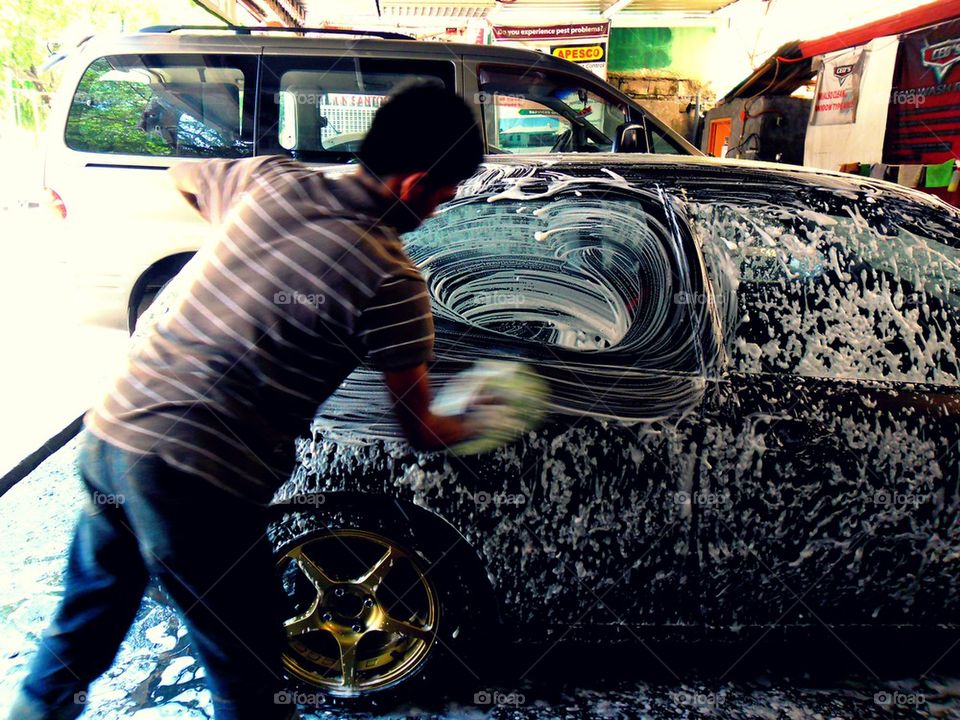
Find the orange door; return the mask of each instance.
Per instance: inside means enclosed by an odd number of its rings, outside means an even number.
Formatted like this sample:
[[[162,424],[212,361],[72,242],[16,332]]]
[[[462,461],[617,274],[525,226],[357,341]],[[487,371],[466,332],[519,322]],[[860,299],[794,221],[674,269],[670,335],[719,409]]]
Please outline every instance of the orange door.
[[[728,141],[731,131],[731,118],[711,120],[709,134],[708,154],[715,157],[723,157],[726,153],[725,149],[728,145]]]

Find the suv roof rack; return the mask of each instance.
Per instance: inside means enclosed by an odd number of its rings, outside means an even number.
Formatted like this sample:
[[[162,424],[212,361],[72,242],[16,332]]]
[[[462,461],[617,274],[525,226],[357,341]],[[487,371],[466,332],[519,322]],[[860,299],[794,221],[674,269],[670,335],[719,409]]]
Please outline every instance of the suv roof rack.
[[[273,27],[269,26],[243,26],[227,25],[221,26],[209,25],[156,25],[143,28],[139,32],[148,33],[172,33],[185,30],[231,31],[239,35],[248,35],[255,32],[306,33],[315,33],[335,35],[358,36],[368,36],[382,39],[411,40],[416,39],[409,35],[390,31],[368,30],[357,30],[338,28]]]

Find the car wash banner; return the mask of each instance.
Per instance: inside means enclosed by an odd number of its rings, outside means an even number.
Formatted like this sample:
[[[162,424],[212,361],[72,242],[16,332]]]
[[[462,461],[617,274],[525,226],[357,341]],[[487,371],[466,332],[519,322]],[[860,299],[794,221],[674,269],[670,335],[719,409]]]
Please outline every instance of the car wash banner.
[[[936,164],[945,162],[960,155],[960,19],[908,34],[902,37],[897,57],[888,113],[883,158],[887,164]]]
[[[508,44],[551,54],[580,64],[600,77],[606,80],[607,52],[610,22],[530,26],[492,26],[493,41],[498,44]]]
[[[867,55],[863,47],[859,47],[823,56],[819,74],[811,124],[816,125],[830,125],[851,124],[856,122],[857,108],[859,102],[860,86]]]

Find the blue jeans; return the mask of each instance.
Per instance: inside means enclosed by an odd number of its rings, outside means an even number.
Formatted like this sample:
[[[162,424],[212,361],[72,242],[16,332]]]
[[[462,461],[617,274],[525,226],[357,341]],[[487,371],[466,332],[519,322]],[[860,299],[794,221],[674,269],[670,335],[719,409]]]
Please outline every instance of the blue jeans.
[[[155,455],[142,456],[123,451],[85,432],[78,467],[88,494],[69,552],[64,594],[53,621],[44,634],[12,712],[10,720],[72,720],[83,711],[88,685],[109,668],[139,608],[149,575],[156,576],[175,603],[187,625],[189,637],[204,668],[217,720],[266,720],[289,717],[291,707],[274,703],[274,695],[283,688],[281,672],[283,592],[275,573],[271,548],[266,536],[267,510],[229,494],[199,477],[176,471]]]

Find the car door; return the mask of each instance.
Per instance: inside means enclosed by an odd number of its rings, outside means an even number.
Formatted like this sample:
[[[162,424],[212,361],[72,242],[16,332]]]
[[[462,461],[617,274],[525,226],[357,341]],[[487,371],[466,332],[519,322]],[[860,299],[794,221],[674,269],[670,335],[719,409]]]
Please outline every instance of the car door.
[[[317,422],[313,448],[323,448],[312,463],[324,481],[362,477],[365,489],[407,498],[453,522],[482,557],[496,586],[506,618],[519,625],[553,628],[556,637],[595,637],[601,631],[630,639],[623,626],[666,624],[691,630],[701,625],[691,549],[690,494],[694,474],[697,415],[703,387],[699,315],[705,306],[684,301],[703,292],[703,276],[691,238],[671,207],[653,189],[642,190],[582,167],[578,178],[558,170],[511,164],[492,166],[467,183],[460,196],[418,230],[405,236],[408,253],[425,275],[434,304],[437,362],[431,372],[439,386],[480,359],[518,360],[529,364],[551,384],[550,420],[511,445],[482,456],[458,457],[443,453],[411,455],[389,442],[399,436],[376,376],[361,370],[327,403]],[[373,433],[388,449],[356,444]]]
[[[843,638],[845,628],[876,624],[916,626],[955,621],[957,609],[958,489],[958,306],[950,289],[960,276],[955,217],[889,197],[883,204],[839,199],[822,193],[816,213],[752,202],[703,203],[694,211],[719,296],[726,295],[728,365],[711,383],[704,403],[704,456],[699,475],[701,494],[695,517],[702,564],[704,613],[709,627],[743,629],[747,642],[757,641],[777,626],[815,627]]]

